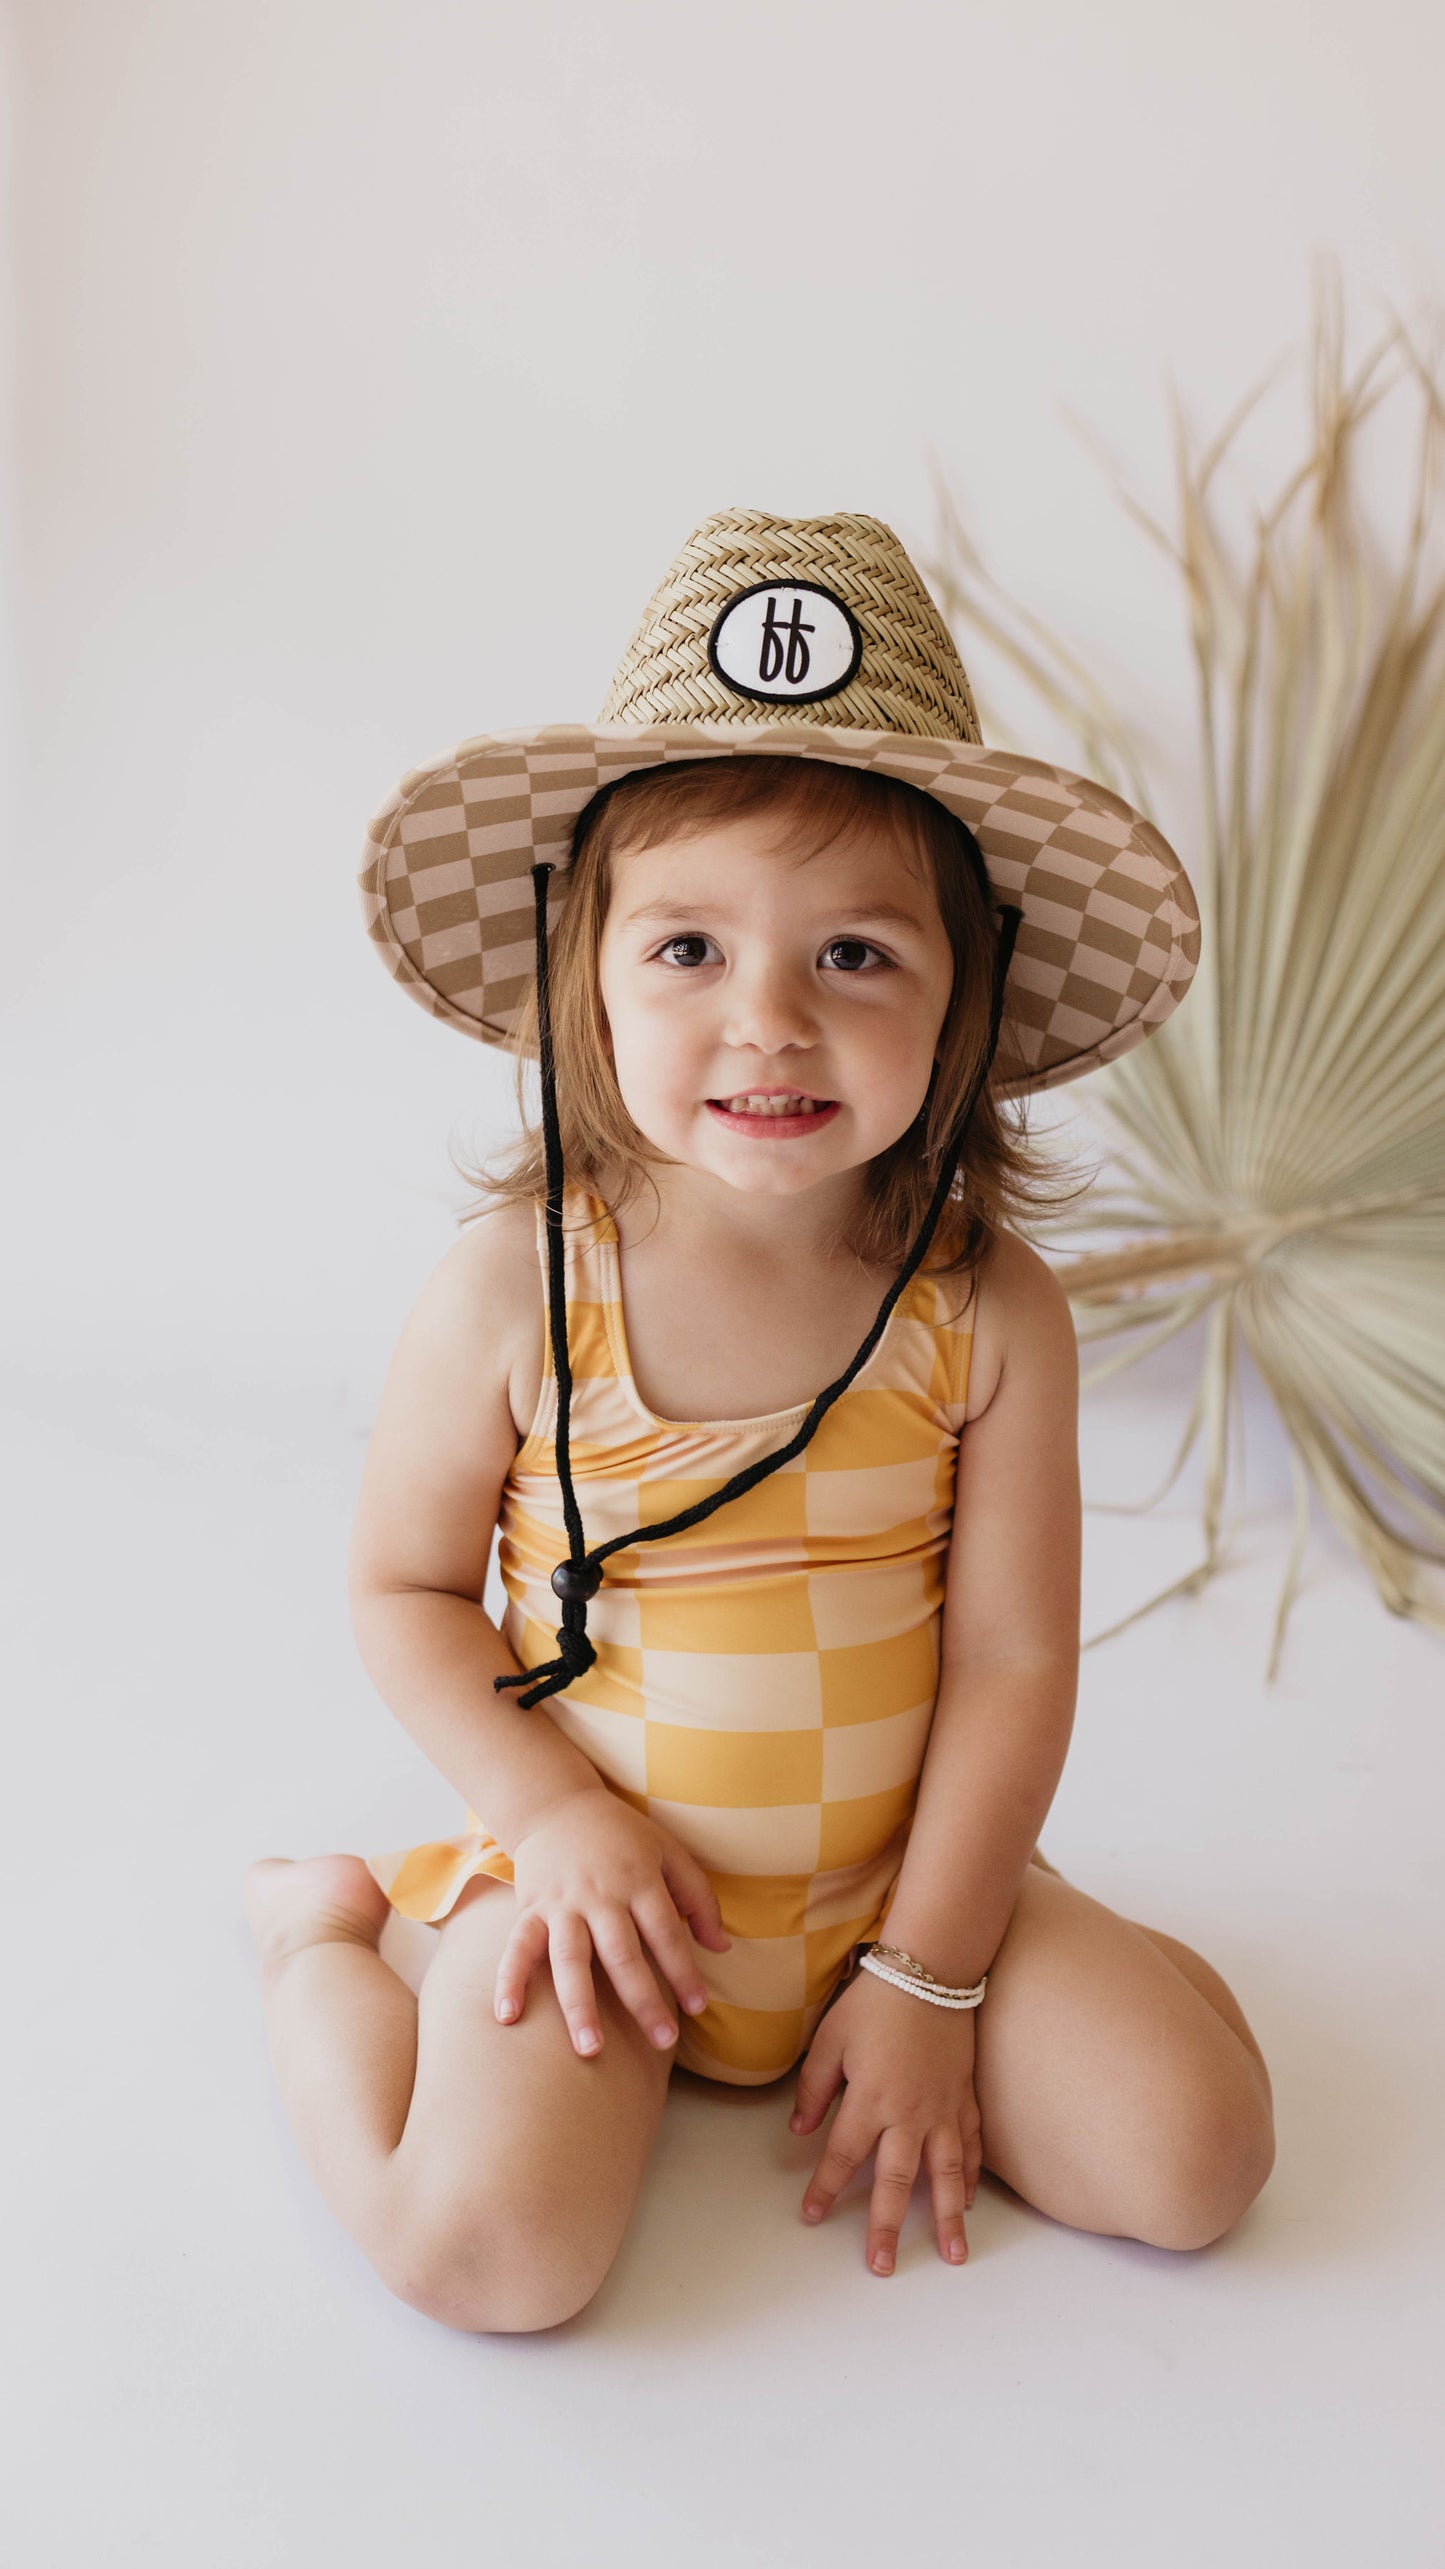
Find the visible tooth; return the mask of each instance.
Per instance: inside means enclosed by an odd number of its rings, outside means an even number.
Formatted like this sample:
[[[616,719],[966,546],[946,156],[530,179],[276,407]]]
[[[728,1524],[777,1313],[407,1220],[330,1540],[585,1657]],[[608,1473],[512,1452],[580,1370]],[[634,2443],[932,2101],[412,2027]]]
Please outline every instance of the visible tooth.
[[[730,1111],[773,1114],[807,1113],[816,1111],[814,1101],[800,1097],[780,1098],[747,1094],[732,1097],[726,1101]]]

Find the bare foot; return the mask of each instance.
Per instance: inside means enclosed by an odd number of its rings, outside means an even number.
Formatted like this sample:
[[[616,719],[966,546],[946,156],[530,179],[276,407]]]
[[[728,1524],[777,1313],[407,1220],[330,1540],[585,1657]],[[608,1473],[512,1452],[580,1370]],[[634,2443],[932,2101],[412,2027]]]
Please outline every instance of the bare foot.
[[[258,1860],[248,1868],[243,1880],[243,1902],[247,1919],[263,1962],[275,1962],[304,1947],[323,1941],[348,1941],[376,1948],[391,1904],[360,1857],[346,1852],[298,1860],[275,1857]]]

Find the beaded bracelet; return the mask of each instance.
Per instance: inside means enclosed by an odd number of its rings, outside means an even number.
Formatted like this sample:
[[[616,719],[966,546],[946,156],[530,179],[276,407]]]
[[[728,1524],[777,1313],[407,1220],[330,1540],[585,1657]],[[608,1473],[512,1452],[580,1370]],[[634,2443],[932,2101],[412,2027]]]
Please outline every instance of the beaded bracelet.
[[[974,2008],[983,2000],[987,1985],[987,1974],[972,1988],[951,1986],[940,1983],[901,1949],[878,1942],[860,1953],[858,1966],[930,2003],[954,2010]]]

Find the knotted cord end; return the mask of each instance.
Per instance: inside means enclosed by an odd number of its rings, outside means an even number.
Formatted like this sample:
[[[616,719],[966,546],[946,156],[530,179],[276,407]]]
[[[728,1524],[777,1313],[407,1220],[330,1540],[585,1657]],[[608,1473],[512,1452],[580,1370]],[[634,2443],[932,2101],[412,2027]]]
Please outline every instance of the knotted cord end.
[[[512,1675],[499,1676],[493,1680],[495,1692],[526,1686],[532,1690],[518,1698],[520,1708],[529,1709],[548,1695],[561,1693],[576,1678],[586,1673],[595,1664],[597,1653],[585,1630],[574,1630],[564,1623],[557,1631],[558,1658]]]

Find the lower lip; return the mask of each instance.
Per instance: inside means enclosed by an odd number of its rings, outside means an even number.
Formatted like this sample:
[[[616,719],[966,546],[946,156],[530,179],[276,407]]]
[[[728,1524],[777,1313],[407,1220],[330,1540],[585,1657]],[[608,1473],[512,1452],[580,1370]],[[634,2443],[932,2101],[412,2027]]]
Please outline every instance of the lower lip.
[[[832,1121],[840,1110],[836,1100],[805,1113],[791,1114],[736,1113],[726,1107],[708,1100],[708,1111],[717,1124],[730,1131],[750,1138],[771,1140],[800,1138],[820,1131]]]

